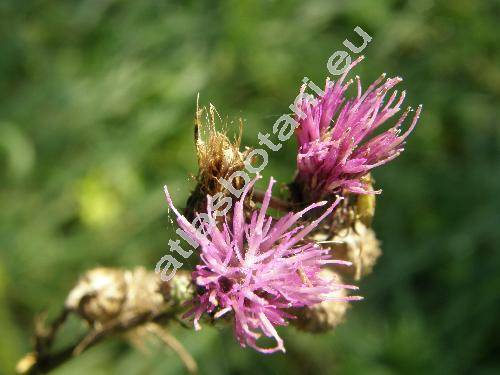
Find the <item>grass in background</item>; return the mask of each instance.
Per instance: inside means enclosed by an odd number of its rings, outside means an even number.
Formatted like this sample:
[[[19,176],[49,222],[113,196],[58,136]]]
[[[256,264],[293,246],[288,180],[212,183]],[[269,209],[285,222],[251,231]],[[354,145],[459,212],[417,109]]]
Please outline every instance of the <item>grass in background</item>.
[[[364,52],[367,60],[355,71],[367,82],[384,72],[403,76],[410,104],[425,104],[422,118],[402,157],[375,172],[376,183],[385,191],[378,201],[375,227],[385,252],[374,273],[360,284],[365,299],[350,310],[346,324],[330,335],[315,336],[282,329],[287,339],[288,355],[263,356],[237,346],[229,331],[206,327],[200,334],[181,329],[176,331],[207,374],[306,373],[370,374],[472,373],[491,374],[500,371],[498,359],[500,266],[498,219],[500,180],[500,132],[498,127],[500,82],[497,18],[499,3],[492,1],[328,1],[187,1],[3,1],[0,5],[1,24],[0,63],[0,373],[11,373],[16,359],[28,349],[33,316],[42,310],[58,307],[80,272],[97,265],[131,267],[139,264],[152,268],[167,249],[168,238],[173,234],[161,188],[167,181],[179,206],[193,185],[187,174],[197,172],[191,133],[197,92],[203,104],[213,103],[228,122],[245,119],[245,143],[257,146],[257,132],[270,128],[295,97],[304,75],[318,83],[326,79],[326,60],[359,25],[374,38]],[[117,340],[97,347],[56,372],[62,374],[131,374],[181,372],[183,367],[173,354],[153,347],[149,357]],[[271,157],[266,173],[286,182],[293,173],[295,143],[291,141]]]

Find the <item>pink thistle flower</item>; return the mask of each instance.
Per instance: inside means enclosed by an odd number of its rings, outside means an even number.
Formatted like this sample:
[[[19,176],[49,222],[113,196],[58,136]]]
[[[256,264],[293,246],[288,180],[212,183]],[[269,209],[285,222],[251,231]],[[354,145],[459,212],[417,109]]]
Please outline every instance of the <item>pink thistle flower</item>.
[[[346,100],[345,93],[354,80],[343,83],[349,71],[363,59],[362,55],[349,66],[337,82],[327,79],[324,94],[318,98],[313,100],[303,97],[298,104],[297,120],[299,124],[295,131],[298,141],[297,165],[298,169],[297,182],[307,194],[306,201],[311,202],[325,197],[333,193],[338,193],[343,189],[349,192],[362,194],[373,193],[360,179],[374,168],[384,164],[397,157],[403,150],[404,141],[413,130],[418,120],[421,110],[419,106],[408,129],[401,135],[401,126],[412,108],[405,110],[395,125],[378,135],[373,134],[382,124],[399,112],[405,97],[405,90],[399,95],[396,89],[388,96],[390,91],[403,79],[399,77],[385,79],[385,74],[382,75],[363,92],[360,79],[356,75],[357,87],[357,94],[355,98]],[[306,89],[304,84],[301,93]]]
[[[318,202],[297,213],[289,213],[279,219],[265,215],[270,202],[272,187],[275,181],[271,178],[260,209],[253,212],[249,221],[245,216],[243,208],[245,198],[257,179],[247,185],[241,197],[235,204],[231,218],[218,226],[214,223],[202,225],[198,230],[176,210],[166,187],[165,191],[168,203],[176,215],[179,226],[195,241],[201,245],[200,263],[193,273],[193,279],[199,290],[198,294],[192,302],[194,306],[185,316],[194,316],[195,329],[200,329],[199,321],[203,314],[207,313],[217,319],[228,313],[233,313],[235,336],[242,347],[249,346],[263,353],[285,352],[283,341],[274,327],[287,325],[287,319],[294,318],[287,310],[293,307],[309,306],[328,300],[355,300],[361,297],[339,297],[341,288],[358,289],[353,286],[337,284],[319,276],[321,269],[325,264],[341,264],[350,265],[350,262],[330,259],[329,249],[323,249],[315,243],[303,241],[305,237],[314,229],[323,218],[330,214],[341,198],[339,198],[317,219],[305,226],[297,225],[297,221],[308,211],[324,205],[328,202]],[[257,340],[264,335],[276,341],[275,347],[267,348],[259,346]],[[208,217],[213,217],[212,201],[209,195],[207,209]]]

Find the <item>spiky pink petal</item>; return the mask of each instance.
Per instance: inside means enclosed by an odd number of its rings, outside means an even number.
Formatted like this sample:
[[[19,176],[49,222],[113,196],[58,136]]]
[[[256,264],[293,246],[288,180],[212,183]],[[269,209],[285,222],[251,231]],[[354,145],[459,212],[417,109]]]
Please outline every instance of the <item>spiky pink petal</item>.
[[[349,71],[362,60],[361,56],[349,66],[337,82],[327,79],[323,95],[311,101],[306,95],[298,102],[297,120],[299,124],[295,131],[299,146],[297,160],[298,174],[297,181],[309,190],[307,201],[314,201],[339,192],[343,189],[352,193],[373,193],[359,180],[374,168],[384,164],[397,157],[403,150],[404,141],[413,130],[418,120],[421,110],[419,106],[408,129],[401,135],[401,126],[412,108],[407,109],[394,126],[374,137],[374,132],[389,119],[399,112],[405,97],[404,91],[398,96],[397,90],[391,91],[402,79],[398,77],[385,79],[385,73],[380,77],[363,93],[360,80],[357,76],[357,96],[348,100],[344,94],[353,81],[344,82]],[[306,90],[304,85],[301,90]]]

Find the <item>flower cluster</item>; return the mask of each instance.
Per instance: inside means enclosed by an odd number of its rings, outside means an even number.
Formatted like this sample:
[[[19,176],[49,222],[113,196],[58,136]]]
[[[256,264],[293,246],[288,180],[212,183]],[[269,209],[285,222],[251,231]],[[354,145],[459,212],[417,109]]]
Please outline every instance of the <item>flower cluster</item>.
[[[336,83],[327,79],[324,92],[314,100],[304,95],[298,104],[298,119],[299,125],[296,130],[298,144],[297,167],[298,171],[296,183],[302,187],[303,201],[312,202],[342,191],[365,194],[372,193],[361,180],[369,171],[397,157],[403,150],[404,141],[415,127],[421,111],[421,106],[419,106],[408,129],[402,133],[401,127],[412,108],[407,109],[392,127],[377,135],[374,134],[385,122],[399,112],[405,97],[405,90],[399,94],[397,90],[391,91],[402,79],[398,77],[386,79],[384,73],[363,92],[360,79],[356,75],[357,87],[357,96],[352,99],[346,99],[346,92],[353,81],[344,82],[348,73],[363,58],[361,57],[352,63]]]
[[[294,130],[298,140],[297,171],[288,199],[282,200],[271,197],[275,180],[271,178],[265,194],[254,188],[257,178],[234,178],[232,188],[218,186],[217,182],[230,180],[243,169],[245,155],[251,155],[253,150],[239,151],[240,139],[231,143],[224,133],[215,130],[215,110],[211,110],[211,120],[206,141],[199,137],[200,113],[198,109],[195,136],[200,170],[197,179],[197,186],[189,198],[183,215],[175,208],[167,188],[165,192],[168,204],[175,213],[182,237],[194,247],[200,248],[199,261],[191,276],[196,292],[189,301],[190,309],[184,316],[193,318],[195,329],[199,329],[202,317],[232,321],[236,338],[242,347],[249,346],[263,353],[285,351],[284,344],[276,329],[292,321],[296,327],[313,332],[325,332],[342,322],[350,301],[361,298],[346,293],[356,287],[349,284],[349,280],[357,281],[370,272],[381,253],[376,235],[370,227],[375,205],[375,198],[370,175],[371,170],[397,157],[403,150],[404,142],[416,125],[421,111],[420,105],[406,131],[402,127],[412,108],[406,109],[392,127],[381,131],[383,124],[399,112],[406,94],[393,89],[402,79],[398,77],[386,79],[384,74],[364,91],[357,76],[357,95],[348,99],[347,92],[354,80],[344,82],[350,70],[360,62],[361,57],[351,64],[336,82],[327,79],[324,92],[315,86],[318,97],[306,94],[304,85],[294,107],[298,127]],[[218,210],[220,199],[229,201],[222,218]],[[281,211],[281,215],[274,217],[267,212],[270,207]],[[230,192],[238,198],[233,206]],[[190,252],[182,252],[185,258]]]
[[[192,302],[194,306],[185,316],[194,316],[195,329],[200,329],[199,321],[203,314],[207,313],[217,319],[228,313],[232,313],[236,338],[242,346],[248,345],[263,353],[270,353],[285,350],[283,343],[274,326],[287,325],[287,320],[294,317],[289,309],[314,305],[324,301],[346,301],[360,298],[338,293],[342,289],[357,289],[353,286],[344,285],[320,276],[321,268],[328,264],[350,264],[350,262],[331,259],[328,249],[324,249],[314,242],[307,241],[306,236],[327,216],[332,212],[341,198],[329,206],[319,218],[305,225],[298,223],[305,213],[313,209],[326,205],[326,201],[317,202],[297,213],[289,212],[278,220],[266,214],[271,199],[272,187],[275,181],[271,178],[260,209],[254,210],[248,217],[244,211],[244,203],[256,180],[248,184],[239,200],[235,204],[231,218],[226,217],[223,223],[211,223],[203,222],[197,229],[182,215],[175,209],[167,188],[165,190],[168,203],[176,215],[179,226],[195,241],[201,245],[200,263],[193,273],[193,279],[198,288],[198,293]],[[263,335],[273,338],[277,344],[270,348],[261,347],[257,341]],[[209,196],[207,207],[208,216],[213,217],[212,201]]]

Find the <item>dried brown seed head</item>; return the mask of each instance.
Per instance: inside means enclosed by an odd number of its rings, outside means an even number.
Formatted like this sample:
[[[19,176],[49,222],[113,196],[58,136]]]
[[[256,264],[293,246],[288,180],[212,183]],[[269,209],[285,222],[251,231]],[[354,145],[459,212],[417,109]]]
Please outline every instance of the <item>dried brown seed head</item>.
[[[215,108],[210,104],[209,112],[204,122],[201,117],[207,110],[198,108],[195,123],[195,143],[199,168],[198,175],[196,176],[197,186],[189,198],[187,203],[186,214],[190,220],[193,216],[194,212],[203,212],[206,208],[206,196],[209,195],[213,196],[220,192],[226,194],[228,193],[224,187],[219,181],[220,177],[232,183],[236,189],[240,189],[244,185],[244,181],[241,177],[237,177],[231,180],[231,175],[235,172],[244,169],[244,161],[248,150],[241,153],[240,148],[242,129],[242,124],[240,121],[240,133],[232,142],[227,135],[225,129],[217,130],[217,123],[220,118]]]
[[[90,323],[104,323],[117,317],[120,313],[126,298],[127,287],[123,271],[115,269],[105,268],[97,268],[89,271],[81,277],[77,284],[71,291],[66,299],[65,306],[67,309],[75,312]]]
[[[68,295],[65,305],[66,309],[74,312],[93,325],[102,325],[114,319],[129,319],[140,314],[150,312],[154,314],[166,310],[174,304],[171,300],[172,288],[161,281],[157,274],[142,267],[138,267],[133,270],[125,270],[109,268],[97,268],[89,271],[81,277],[77,284]]]

